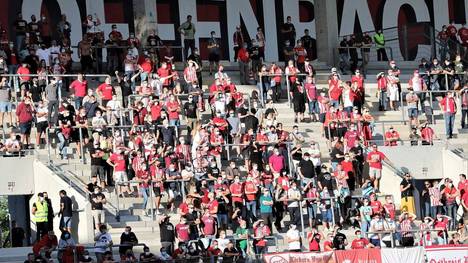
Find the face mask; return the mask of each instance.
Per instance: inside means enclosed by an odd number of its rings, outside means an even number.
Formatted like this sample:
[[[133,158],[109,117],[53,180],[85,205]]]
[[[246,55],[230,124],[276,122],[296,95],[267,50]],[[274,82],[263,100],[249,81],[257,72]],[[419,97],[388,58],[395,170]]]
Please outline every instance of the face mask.
[[[85,260],[89,259],[89,255],[84,255],[84,259],[87,259]]]
[[[306,161],[309,161],[309,157],[304,157],[305,162]]]
[[[146,254],[144,255],[149,255],[151,253],[148,251],[143,252]]]
[[[212,168],[216,167],[216,164],[213,164],[212,162],[211,166]]]
[[[99,194],[99,191],[97,190],[94,191],[95,194]]]
[[[44,197],[40,197],[39,199],[41,202],[44,201]]]
[[[130,232],[128,231],[123,232],[127,235],[129,235]]]

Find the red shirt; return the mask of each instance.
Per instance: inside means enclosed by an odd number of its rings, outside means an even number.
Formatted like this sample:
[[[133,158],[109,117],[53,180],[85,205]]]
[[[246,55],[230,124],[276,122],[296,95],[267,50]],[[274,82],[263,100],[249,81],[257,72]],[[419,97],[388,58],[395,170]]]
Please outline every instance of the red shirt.
[[[214,235],[215,233],[215,221],[214,217],[205,215],[205,216],[202,217],[202,222],[204,223],[204,227],[203,230],[205,235]]]
[[[331,79],[330,81],[329,88],[329,95],[330,99],[337,101],[340,97],[342,93],[342,89],[338,86],[338,80],[335,80]]]
[[[364,78],[361,76],[354,75],[353,77],[352,75],[351,81],[352,83],[357,82],[357,87],[360,89],[358,90],[364,91],[363,86],[364,88]]]
[[[380,77],[378,80],[377,84],[378,86],[378,90],[382,91],[386,91],[387,89],[387,78],[385,77]]]
[[[355,143],[355,141],[359,139],[359,135],[357,131],[355,129],[354,131],[348,130],[345,134],[344,138],[346,139],[346,146],[349,148],[354,147]]]
[[[158,120],[160,118],[161,114],[161,113],[163,106],[158,103],[156,103],[152,105],[150,109],[151,113],[151,119],[154,121]]]
[[[217,126],[219,130],[222,131],[226,130],[228,122],[227,124],[227,122],[224,118],[218,117],[214,117],[213,120],[212,120],[216,128]]]
[[[432,142],[434,137],[434,132],[431,127],[426,127],[421,129],[421,135],[422,139],[428,142]]]
[[[362,249],[366,248],[366,247],[369,243],[368,239],[362,238],[352,240],[351,248],[354,249]]]
[[[249,201],[251,201],[255,200],[257,190],[257,186],[252,182],[246,182],[244,186],[244,190],[246,197],[246,199]],[[253,194],[249,194],[246,192],[254,192]]]
[[[385,134],[386,141],[385,144],[387,146],[397,146],[397,141],[391,141],[390,143],[390,139],[399,138],[399,136],[398,132],[394,131],[393,132],[387,131]]]
[[[22,74],[26,75],[30,74],[30,72],[29,68],[20,66],[17,71],[17,74],[21,75]],[[28,81],[32,78],[29,76],[20,76],[20,80]]]
[[[294,50],[297,56],[297,63],[304,63],[305,61],[306,56],[306,52],[304,47],[295,47]]]
[[[164,78],[169,76],[170,75],[170,71],[171,71],[168,67],[164,68],[163,69],[162,67],[157,70],[157,74],[158,74],[160,78]],[[163,81],[163,85],[167,86],[168,85],[169,85],[170,78],[168,78]]]
[[[385,154],[381,153],[383,152],[375,151],[371,151],[373,152],[368,153],[367,158],[368,161],[372,160],[374,162],[369,162],[369,166],[376,169],[382,169],[382,160],[386,158]]]
[[[446,97],[443,98],[440,103],[445,114],[446,113],[450,113],[455,114],[457,110],[456,105],[455,99],[452,97],[450,98],[446,96]]]
[[[23,102],[21,102],[18,106],[16,110],[16,114],[19,122],[22,123],[27,123],[33,120],[33,116],[34,110],[30,104],[29,105]]]
[[[109,84],[103,83],[97,89],[97,91],[101,93],[104,100],[111,100],[114,92],[114,90],[113,86]]]
[[[457,29],[456,28],[454,25],[448,25],[447,28],[447,32],[450,38],[451,37],[455,37],[457,33]]]
[[[374,201],[370,201],[370,205],[372,209],[373,214],[380,213],[382,209],[382,205],[380,201],[376,200]]]
[[[468,192],[467,190],[463,196],[462,195],[462,200],[465,205],[468,206]]]
[[[464,180],[459,182],[458,184],[458,188],[460,192],[461,196],[462,195],[466,192],[468,192],[468,180],[466,179]]]
[[[39,255],[41,249],[44,248],[50,248],[58,245],[57,240],[57,238],[50,238],[48,234],[46,235],[44,235],[33,247],[33,251],[35,255]]]
[[[141,66],[142,70],[146,73],[150,73],[152,70],[152,66],[151,62],[146,61],[142,63]],[[159,72],[158,70],[158,74],[159,76]]]
[[[347,173],[352,172],[354,171],[353,166],[353,165],[352,161],[347,161],[343,160],[340,164],[341,164],[343,171],[345,171]]]
[[[395,217],[395,205],[392,203],[393,204],[387,203],[383,205],[386,211],[388,211],[389,217],[392,219],[396,218]]]
[[[167,101],[168,116],[170,120],[175,120],[179,119],[179,109],[180,107],[178,102],[176,101],[172,101],[174,102],[169,101],[168,103]]]
[[[121,154],[117,153],[113,153],[110,157],[109,159],[112,163],[116,165],[114,168],[114,171],[117,172],[124,172],[126,171],[126,167],[125,156]]]
[[[189,241],[189,225],[185,224],[177,224],[175,228],[177,235],[177,236],[180,241],[185,241],[183,242]]]
[[[324,251],[333,251],[333,245],[331,241],[327,240],[328,241],[325,241],[323,245],[324,247]],[[331,248],[326,248],[329,247]]]
[[[231,183],[230,190],[231,194],[243,194],[243,187],[241,183],[233,183],[232,185]],[[232,196],[232,200],[234,204],[234,202],[238,202],[242,203],[243,201],[243,200],[242,196],[238,197],[239,196]]]
[[[82,82],[78,80],[74,80],[70,85],[70,87],[73,91],[74,89],[74,95],[77,97],[82,97],[86,96],[87,90],[87,81],[85,80]]]
[[[309,241],[309,251],[320,251],[320,244],[314,237],[310,243]],[[312,233],[308,233],[308,234],[307,238],[309,239],[312,235]],[[321,235],[319,234],[318,234],[319,236]]]
[[[241,62],[248,63],[249,61],[250,60],[248,51],[244,48],[241,48],[238,52],[238,58]]]
[[[306,91],[307,97],[309,101],[313,101],[317,100],[317,94],[316,85],[313,83],[306,83],[304,86],[304,87]]]

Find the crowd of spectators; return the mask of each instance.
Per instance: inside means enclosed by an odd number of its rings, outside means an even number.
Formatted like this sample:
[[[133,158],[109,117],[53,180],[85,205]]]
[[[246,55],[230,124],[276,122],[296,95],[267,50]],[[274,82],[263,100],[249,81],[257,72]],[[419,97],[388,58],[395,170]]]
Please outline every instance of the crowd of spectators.
[[[203,257],[223,258],[223,262],[235,262],[253,252],[258,255],[265,253],[274,233],[284,233],[290,251],[302,251],[300,231],[306,232],[310,251],[324,251],[348,248],[347,238],[342,232],[342,228],[355,228],[357,238],[351,242],[351,248],[391,246],[394,241],[403,246],[413,246],[418,235],[410,231],[415,227],[414,181],[409,173],[404,174],[400,189],[402,199],[399,217],[392,196],[384,196],[383,204],[379,199],[383,163],[393,164],[378,148],[372,108],[366,105],[366,79],[354,62],[349,78],[332,68],[328,81],[328,90],[317,87],[310,55],[311,47],[307,33],[298,41],[290,17],[282,27],[285,66],[264,64],[265,39],[260,27],[253,41],[245,41],[240,26],[234,36],[236,56],[241,74],[240,84],[257,84],[257,89],[248,94],[241,92],[220,63],[219,42],[214,31],[209,42],[210,70],[215,80],[204,90],[201,74],[203,65],[193,38],[196,31],[190,17],[177,29],[184,37],[186,63],[183,72],[176,71],[171,50],[160,52],[164,42],[152,31],[144,45],[132,34],[126,41],[114,26],[106,38],[96,17],[88,16],[82,24],[86,33],[78,45],[77,53],[81,64],[76,79],[50,75],[74,72],[69,23],[64,15],[55,32],[46,29],[48,20],[26,22],[19,16],[15,24],[17,41],[1,48],[0,73],[19,73],[17,89],[14,78],[1,77],[0,110],[4,127],[18,128],[20,136],[12,131],[0,150],[8,154],[18,153],[23,148],[43,147],[55,141],[61,159],[89,160],[92,181],[86,187],[92,207],[96,233],[96,257],[99,262],[112,262],[112,236],[108,233],[105,216],[106,193],[114,191],[122,198],[138,196],[143,198],[142,216],[156,217],[160,224],[161,254],[155,256],[146,247],[139,257],[140,262],[177,259],[191,261]],[[442,66],[435,57],[430,65],[424,60],[409,81],[408,91],[401,91],[400,72],[394,60],[390,61],[388,70],[377,75],[379,110],[397,110],[406,103],[412,127],[411,145],[432,145],[436,137],[432,127],[432,99],[424,91],[454,90],[439,98],[446,122],[448,138],[452,138],[458,103],[455,98],[460,98],[463,118],[467,117],[468,93],[464,77],[457,73],[464,72],[462,55],[454,59],[442,58]],[[458,230],[452,242],[463,242],[467,238],[462,216],[468,209],[468,183],[464,174],[456,188],[449,179],[440,184],[432,182],[422,194],[424,202],[424,221],[417,226],[423,231],[438,229],[437,239],[425,234],[422,238],[427,242],[446,244],[448,230]],[[51,209],[42,192],[33,213],[41,226],[32,258],[46,259],[57,246],[65,258],[78,252],[81,262],[92,262],[88,251],[77,251],[70,235],[72,218],[65,215],[59,242],[51,229],[47,215]],[[121,238],[119,255],[122,262],[137,262],[132,249],[139,239],[128,226]],[[285,100],[291,96],[295,124],[292,128],[283,126],[275,103]],[[320,135],[326,138],[329,153],[324,152],[318,142],[308,139],[301,126],[306,122],[320,122]],[[397,131],[391,128],[382,134],[385,145],[396,146],[401,139]],[[367,49],[374,43],[381,49],[382,31],[372,38],[365,33],[362,46]],[[109,73],[103,80],[86,78],[86,73]],[[102,48],[107,48],[106,69],[102,61]],[[175,226],[169,219],[176,213],[181,217]],[[29,138],[34,127],[36,131],[35,144]],[[12,104],[16,104],[16,119],[12,115]],[[421,124],[419,117],[423,112],[427,120]],[[450,74],[448,82],[438,74]],[[284,82],[291,88],[286,93]],[[380,54],[385,61],[385,51]]]

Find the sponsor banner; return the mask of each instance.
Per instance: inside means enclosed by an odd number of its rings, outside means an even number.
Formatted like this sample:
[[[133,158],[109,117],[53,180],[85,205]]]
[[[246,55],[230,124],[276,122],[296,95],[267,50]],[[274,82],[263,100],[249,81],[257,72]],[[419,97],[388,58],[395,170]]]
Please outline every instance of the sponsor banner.
[[[409,263],[421,263],[425,262],[424,254],[424,250],[423,247],[415,247],[411,248],[405,248],[381,249],[381,253],[382,263],[408,262]]]
[[[425,249],[427,261],[425,262],[432,263],[463,263],[468,262],[468,245],[461,245],[453,246],[447,245],[449,246],[434,246],[426,247]]]
[[[336,261],[336,263],[382,263],[382,260],[381,253],[380,249],[355,249],[353,250],[341,250],[335,251]]]
[[[301,262],[314,263],[335,263],[333,255],[333,252],[321,252],[323,253],[308,252],[300,253],[286,252],[284,253],[279,253],[265,254],[263,257],[265,263],[297,263]]]

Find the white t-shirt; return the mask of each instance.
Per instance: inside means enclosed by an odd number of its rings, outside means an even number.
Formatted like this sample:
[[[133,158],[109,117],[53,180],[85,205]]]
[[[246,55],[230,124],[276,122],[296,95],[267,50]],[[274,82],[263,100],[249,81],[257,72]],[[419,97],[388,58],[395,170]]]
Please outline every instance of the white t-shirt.
[[[36,110],[37,113],[44,113],[48,113],[48,111],[47,107],[41,107],[43,108],[38,107]],[[43,122],[47,121],[47,114],[46,115],[39,117],[37,117],[37,122]]]
[[[110,234],[109,233],[105,233],[103,234],[99,232],[96,236],[97,237],[99,237],[96,242],[95,244],[96,248],[95,247],[95,252],[100,253],[105,253],[108,249],[101,247],[104,246],[110,246],[108,245],[112,242],[112,238]]]
[[[296,229],[289,229],[286,234],[288,238],[293,239],[298,239],[300,238],[300,235],[298,230]],[[301,249],[301,245],[299,240],[298,241],[290,242],[289,241],[288,246],[289,250],[294,250]]]
[[[226,248],[230,241],[228,240],[230,239],[224,238],[225,239],[219,238],[217,239],[216,239],[218,243],[218,248],[222,251],[224,251],[225,247]]]
[[[321,159],[320,157],[316,158],[312,157],[310,158],[314,165],[315,166],[320,166],[321,164]],[[320,150],[318,149],[312,149],[310,150],[309,151],[310,155],[313,156],[320,154]]]
[[[36,55],[39,57],[39,61],[44,60],[45,60],[47,66],[50,66],[50,62],[49,60],[50,54],[50,50],[48,49],[39,49],[36,51]]]
[[[49,49],[49,51],[52,57],[52,59],[53,61],[56,57],[57,59],[60,53],[61,53],[60,51],[60,47],[58,46],[51,46]]]

